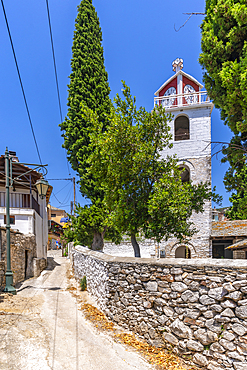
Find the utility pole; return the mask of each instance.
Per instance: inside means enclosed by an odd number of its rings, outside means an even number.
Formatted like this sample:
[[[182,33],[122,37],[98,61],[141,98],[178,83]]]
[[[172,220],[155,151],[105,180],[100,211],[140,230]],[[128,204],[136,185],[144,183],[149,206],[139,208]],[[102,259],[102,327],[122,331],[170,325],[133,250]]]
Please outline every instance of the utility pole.
[[[76,195],[75,186],[75,177],[73,177],[73,181],[74,191],[74,210],[73,208],[74,212],[73,211],[74,215],[75,217],[75,199]]]
[[[9,198],[10,176],[10,161],[9,152],[7,148],[6,147],[5,156],[5,163],[6,185],[6,233],[7,255],[7,267],[5,276],[6,278],[6,285],[4,289],[4,292],[8,292],[13,294],[14,296],[16,293],[16,289],[12,286],[13,282],[13,273],[11,270],[11,261],[10,240],[10,209]]]

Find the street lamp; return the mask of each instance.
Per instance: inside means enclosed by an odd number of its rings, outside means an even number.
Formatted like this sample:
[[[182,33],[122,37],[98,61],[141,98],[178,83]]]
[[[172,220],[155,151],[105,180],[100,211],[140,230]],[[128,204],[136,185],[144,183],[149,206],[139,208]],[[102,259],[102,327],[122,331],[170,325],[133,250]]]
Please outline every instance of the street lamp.
[[[16,290],[13,286],[13,273],[11,270],[11,263],[10,240],[10,211],[9,192],[9,188],[13,186],[13,180],[19,180],[20,174],[17,178],[12,178],[12,158],[8,155],[12,152],[9,153],[8,148],[6,148],[5,155],[5,163],[6,185],[6,236],[7,258],[7,267],[5,275],[6,279],[6,286],[5,284],[4,292],[12,293],[14,295],[16,294]],[[35,184],[39,195],[41,199],[45,198],[49,185],[47,181],[43,179],[43,175]],[[35,168],[26,172],[22,176],[33,171],[34,170],[40,168],[45,168],[47,174],[46,165],[42,165],[23,163],[19,163],[25,165],[35,166]],[[11,171],[9,170],[11,166]]]
[[[48,181],[46,181],[43,177],[42,175],[41,179],[38,180],[35,184],[36,187],[40,198],[43,199],[46,197],[46,194],[48,190],[49,185]]]

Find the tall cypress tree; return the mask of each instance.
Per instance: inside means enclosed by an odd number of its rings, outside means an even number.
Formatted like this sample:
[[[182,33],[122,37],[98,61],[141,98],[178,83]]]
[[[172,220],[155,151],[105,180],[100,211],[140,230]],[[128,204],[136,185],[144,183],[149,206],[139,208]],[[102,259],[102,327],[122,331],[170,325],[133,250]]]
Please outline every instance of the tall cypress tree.
[[[111,101],[109,97],[110,91],[107,73],[105,69],[102,42],[102,34],[98,17],[91,0],[82,0],[78,8],[78,13],[75,23],[75,28],[73,40],[70,81],[68,88],[68,112],[64,122],[60,126],[63,131],[62,135],[64,139],[63,147],[67,150],[67,155],[72,167],[78,174],[80,178],[80,190],[82,195],[90,199],[92,203],[91,209],[78,207],[81,218],[84,217],[89,230],[93,229],[92,246],[93,249],[103,249],[103,238],[106,227],[100,223],[102,217],[98,215],[104,212],[102,202],[103,194],[96,186],[93,177],[88,174],[89,166],[87,160],[93,150],[90,140],[90,133],[92,128],[91,123],[81,111],[88,108],[96,114],[100,123],[101,123],[104,130],[107,125],[107,121],[111,108]],[[93,213],[90,218],[93,222],[89,225],[88,216],[90,211]]]
[[[91,199],[98,196],[98,190],[95,188],[93,179],[87,176],[87,170],[88,166],[87,161],[88,157],[93,149],[90,144],[89,134],[91,130],[91,123],[85,119],[81,113],[81,109],[83,105],[89,108],[98,115],[99,122],[104,123],[104,128],[107,124],[107,117],[110,111],[111,103],[109,96],[110,92],[107,73],[105,69],[102,42],[102,34],[98,17],[91,0],[82,0],[78,8],[78,14],[75,23],[75,27],[72,50],[72,57],[71,64],[72,72],[70,75],[70,83],[68,86],[68,112],[64,122],[60,126],[63,131],[64,145],[67,151],[67,156],[72,166],[73,170],[77,171],[81,179],[81,194]]]

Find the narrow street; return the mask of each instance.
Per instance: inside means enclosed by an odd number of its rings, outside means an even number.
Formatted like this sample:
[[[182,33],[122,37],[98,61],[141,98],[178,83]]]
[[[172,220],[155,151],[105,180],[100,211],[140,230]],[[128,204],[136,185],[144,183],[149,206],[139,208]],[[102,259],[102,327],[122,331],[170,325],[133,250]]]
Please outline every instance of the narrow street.
[[[128,350],[122,345],[113,341],[109,335],[96,330],[90,322],[85,319],[76,302],[67,288],[69,284],[68,276],[69,262],[66,258],[61,258],[61,251],[48,251],[48,267],[39,277],[26,280],[19,288],[16,296],[0,294],[0,369],[17,370],[107,370],[149,370],[153,368],[136,353]]]

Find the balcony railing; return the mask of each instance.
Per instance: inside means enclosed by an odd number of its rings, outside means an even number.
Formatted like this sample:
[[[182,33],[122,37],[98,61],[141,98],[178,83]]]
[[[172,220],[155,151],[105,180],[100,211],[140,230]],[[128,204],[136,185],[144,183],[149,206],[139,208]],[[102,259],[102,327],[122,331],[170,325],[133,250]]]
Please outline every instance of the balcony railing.
[[[178,107],[185,107],[210,103],[210,99],[206,91],[199,91],[201,92],[186,93],[173,95],[157,97],[154,98],[154,106],[158,105],[162,105],[164,108],[168,109],[172,109]]]
[[[10,196],[10,208],[23,208],[34,209],[40,216],[40,206],[33,196],[30,194],[11,193]],[[6,207],[6,197],[5,192],[0,192],[0,207]]]

